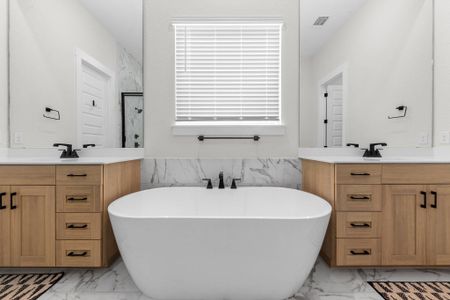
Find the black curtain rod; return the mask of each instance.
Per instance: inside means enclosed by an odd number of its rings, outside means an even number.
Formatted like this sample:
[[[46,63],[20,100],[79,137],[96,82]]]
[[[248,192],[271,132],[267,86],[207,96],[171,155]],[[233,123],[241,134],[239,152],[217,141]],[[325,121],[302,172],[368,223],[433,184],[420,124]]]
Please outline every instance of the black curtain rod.
[[[252,136],[209,136],[199,135],[198,138],[199,141],[203,141],[208,139],[213,140],[223,139],[224,140],[233,140],[231,139],[238,140],[246,140],[250,139],[251,140],[258,141],[260,140],[260,136],[256,135]]]

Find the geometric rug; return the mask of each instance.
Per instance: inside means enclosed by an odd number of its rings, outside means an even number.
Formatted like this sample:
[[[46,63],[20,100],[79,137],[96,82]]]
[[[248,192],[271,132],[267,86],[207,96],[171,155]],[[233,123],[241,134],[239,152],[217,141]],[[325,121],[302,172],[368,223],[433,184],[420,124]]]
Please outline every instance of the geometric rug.
[[[450,282],[368,282],[385,300],[408,300],[410,299],[415,300],[450,300]]]
[[[62,273],[42,274],[0,274],[0,300],[35,300],[49,289],[63,277],[65,273],[61,272]]]

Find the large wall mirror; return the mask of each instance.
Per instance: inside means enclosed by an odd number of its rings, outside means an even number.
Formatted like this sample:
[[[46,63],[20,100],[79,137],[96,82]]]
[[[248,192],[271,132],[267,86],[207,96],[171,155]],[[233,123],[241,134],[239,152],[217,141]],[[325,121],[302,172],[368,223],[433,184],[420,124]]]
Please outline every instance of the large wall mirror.
[[[384,142],[393,147],[431,147],[432,137],[433,69],[432,65],[433,51],[433,0],[300,0],[301,20],[301,77],[300,138],[302,147],[342,147],[354,142],[363,146],[373,142]]]
[[[143,147],[143,118],[142,17],[142,0],[10,0],[10,123],[12,147],[39,148],[49,148],[56,142],[70,143],[80,147],[85,144],[94,144],[98,147]]]

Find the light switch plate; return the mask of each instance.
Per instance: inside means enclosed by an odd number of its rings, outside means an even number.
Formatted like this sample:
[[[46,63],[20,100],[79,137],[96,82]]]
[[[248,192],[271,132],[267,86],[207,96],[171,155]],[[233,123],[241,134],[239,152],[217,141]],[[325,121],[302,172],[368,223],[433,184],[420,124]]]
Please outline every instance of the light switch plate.
[[[23,143],[23,133],[21,132],[15,132],[14,135],[14,143],[17,145],[19,145]]]
[[[419,132],[418,139],[418,145],[421,146],[428,146],[429,144],[429,137],[428,133],[424,132],[420,133]]]
[[[449,145],[450,143],[450,131],[440,131],[439,134],[439,143],[442,145]]]

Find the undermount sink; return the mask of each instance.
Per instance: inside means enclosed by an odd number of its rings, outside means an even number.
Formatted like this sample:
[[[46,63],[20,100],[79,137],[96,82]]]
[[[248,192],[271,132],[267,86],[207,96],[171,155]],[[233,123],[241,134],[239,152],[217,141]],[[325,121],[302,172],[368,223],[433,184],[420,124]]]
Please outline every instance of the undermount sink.
[[[380,157],[374,158],[370,158],[364,157],[363,160],[368,161],[385,162],[401,161],[405,161],[408,159],[404,157],[384,157],[378,158]]]

